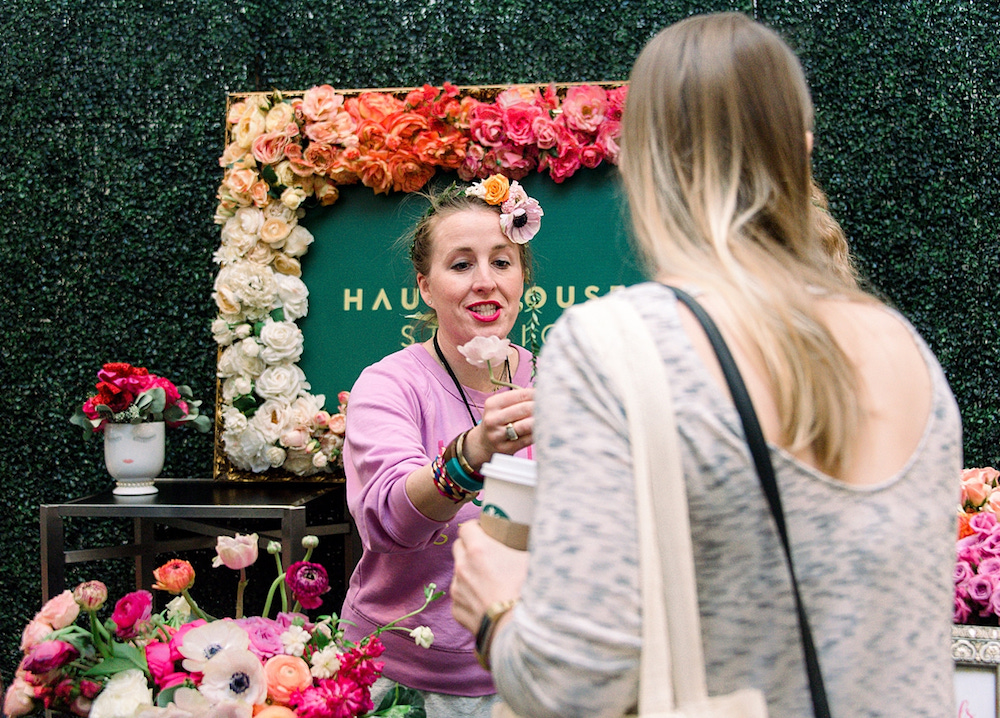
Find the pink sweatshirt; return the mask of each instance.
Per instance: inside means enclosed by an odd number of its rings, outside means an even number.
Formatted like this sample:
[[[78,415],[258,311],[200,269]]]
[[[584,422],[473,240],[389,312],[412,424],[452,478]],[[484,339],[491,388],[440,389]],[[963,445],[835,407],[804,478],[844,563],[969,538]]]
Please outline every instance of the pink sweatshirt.
[[[414,344],[364,369],[350,393],[344,454],[348,504],[364,545],[364,553],[351,579],[341,617],[357,625],[347,627],[346,636],[353,641],[422,605],[424,586],[432,582],[447,593],[452,577],[452,545],[459,523],[478,517],[479,507],[465,504],[454,519],[443,523],[427,518],[414,507],[404,490],[407,475],[432,461],[442,447],[473,424],[462,398],[446,370],[419,344]],[[413,689],[466,696],[480,696],[496,692],[489,674],[480,667],[474,655],[474,637],[453,619],[447,595],[404,624],[410,628],[425,624],[433,629],[435,641],[429,650],[416,646],[406,631],[389,631],[380,636],[386,647],[384,676]],[[520,360],[512,383],[522,386],[532,385],[531,353],[519,347]],[[487,394],[463,387],[478,422]]]

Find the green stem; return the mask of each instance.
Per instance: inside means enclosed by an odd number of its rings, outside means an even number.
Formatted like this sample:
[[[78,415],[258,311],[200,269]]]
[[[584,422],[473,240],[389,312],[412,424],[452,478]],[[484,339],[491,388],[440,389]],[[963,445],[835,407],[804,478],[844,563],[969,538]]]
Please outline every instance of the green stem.
[[[92,637],[95,647],[104,658],[109,658],[111,654],[105,639],[110,639],[110,637],[98,620],[96,615],[96,611],[88,611],[90,619]]]
[[[182,589],[181,593],[191,608],[193,614],[200,618],[210,622],[214,620],[214,619],[204,612],[197,604],[187,589]]]
[[[489,374],[490,382],[497,386],[501,386],[513,389],[518,389],[523,388],[518,385],[494,378],[491,363],[487,360],[487,367]]]
[[[284,578],[284,574],[280,573],[273,581],[269,589],[262,613],[262,618],[268,618],[274,595],[278,588],[283,582]]]
[[[406,614],[375,630],[371,635],[377,636],[386,631],[395,629],[398,624],[403,621],[422,612],[432,601],[437,599],[440,595],[431,591],[425,591],[425,601],[420,607]],[[400,628],[399,630],[410,630]]]
[[[240,568],[240,578],[237,589],[235,616],[236,620],[243,618],[243,606],[244,592],[248,582],[246,574],[245,568]]]

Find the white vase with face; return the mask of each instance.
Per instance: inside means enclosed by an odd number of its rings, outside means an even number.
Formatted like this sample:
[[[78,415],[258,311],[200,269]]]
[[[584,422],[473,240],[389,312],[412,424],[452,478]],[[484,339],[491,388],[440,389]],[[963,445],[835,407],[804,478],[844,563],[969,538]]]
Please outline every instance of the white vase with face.
[[[113,493],[120,495],[138,495],[158,493],[153,481],[163,468],[165,449],[165,424],[161,422],[147,422],[136,424],[105,424],[104,431],[105,462],[110,475],[118,481]]]

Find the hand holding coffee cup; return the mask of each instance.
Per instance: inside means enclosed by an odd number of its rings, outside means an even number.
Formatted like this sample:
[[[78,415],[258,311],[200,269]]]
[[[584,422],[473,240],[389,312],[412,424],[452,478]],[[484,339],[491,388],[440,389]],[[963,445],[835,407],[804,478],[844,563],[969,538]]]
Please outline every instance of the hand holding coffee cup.
[[[536,465],[534,460],[497,453],[480,468],[484,478],[483,507],[480,523],[486,533],[510,547],[520,550],[527,550],[529,529],[533,516],[535,500]]]

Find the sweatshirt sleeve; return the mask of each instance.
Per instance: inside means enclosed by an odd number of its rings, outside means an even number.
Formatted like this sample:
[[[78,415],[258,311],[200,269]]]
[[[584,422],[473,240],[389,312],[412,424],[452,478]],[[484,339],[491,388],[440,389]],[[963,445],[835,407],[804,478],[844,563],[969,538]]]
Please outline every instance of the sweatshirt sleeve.
[[[536,398],[536,427],[538,470],[537,508],[531,531],[531,559],[521,602],[495,638],[491,653],[494,680],[501,696],[518,714],[536,716],[620,716],[636,699],[641,628],[639,578],[634,520],[635,508],[630,449],[622,406],[609,390],[605,376],[595,367],[573,331],[572,309],[567,311],[551,331],[540,359]]]
[[[384,360],[364,370],[352,390],[349,403],[344,454],[348,504],[366,550],[382,553],[406,552],[420,550],[433,543],[446,524],[425,517],[410,501],[405,486],[407,476],[433,460],[425,446],[423,427],[433,409],[433,400],[417,386],[400,380],[408,372]]]

